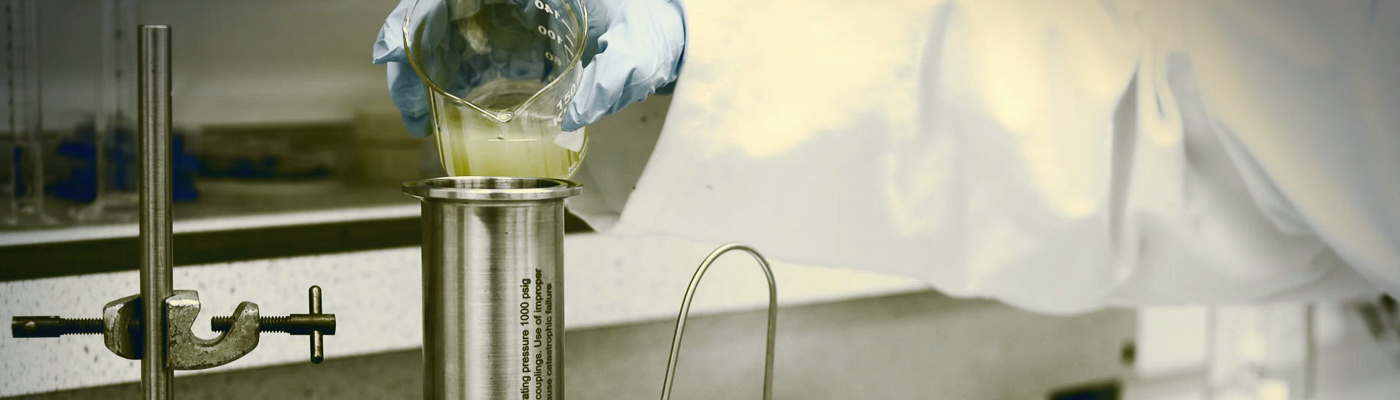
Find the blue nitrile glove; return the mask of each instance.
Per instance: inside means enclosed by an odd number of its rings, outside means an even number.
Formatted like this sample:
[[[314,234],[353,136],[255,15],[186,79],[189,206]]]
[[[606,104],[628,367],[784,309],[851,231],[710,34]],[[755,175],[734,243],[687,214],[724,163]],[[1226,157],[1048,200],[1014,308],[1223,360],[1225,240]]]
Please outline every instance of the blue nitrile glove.
[[[589,35],[584,56],[585,66],[578,91],[563,117],[562,126],[565,131],[574,131],[604,116],[618,111],[627,105],[644,99],[675,80],[683,62],[686,35],[684,11],[680,0],[582,0],[588,10]],[[426,90],[407,60],[403,45],[402,21],[417,0],[401,0],[382,27],[374,47],[374,64],[386,64],[390,94],[410,132],[418,137],[427,136],[430,116]],[[412,10],[447,26],[445,0],[423,0],[423,4]],[[441,39],[454,36],[429,32],[423,40],[430,45]],[[508,0],[522,3],[522,9],[529,9],[533,3],[529,0]],[[478,82],[483,80],[463,77],[459,82]]]

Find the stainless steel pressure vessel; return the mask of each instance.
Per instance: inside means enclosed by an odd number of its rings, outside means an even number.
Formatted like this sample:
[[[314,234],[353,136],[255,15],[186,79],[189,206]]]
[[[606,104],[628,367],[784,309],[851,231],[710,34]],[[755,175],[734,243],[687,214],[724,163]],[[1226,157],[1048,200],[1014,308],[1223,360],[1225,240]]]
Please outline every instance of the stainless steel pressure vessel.
[[[563,399],[564,292],[563,269],[564,198],[580,193],[580,185],[562,179],[487,177],[449,177],[404,183],[403,191],[422,200],[423,245],[422,243],[424,399],[437,400]]]

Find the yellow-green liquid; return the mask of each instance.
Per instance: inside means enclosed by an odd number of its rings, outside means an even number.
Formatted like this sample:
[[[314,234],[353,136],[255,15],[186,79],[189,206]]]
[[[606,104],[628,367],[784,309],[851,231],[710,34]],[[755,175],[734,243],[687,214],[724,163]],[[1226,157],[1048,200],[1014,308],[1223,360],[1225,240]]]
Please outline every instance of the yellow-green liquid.
[[[562,132],[554,116],[524,114],[504,123],[466,107],[446,110],[436,132],[442,162],[447,173],[454,176],[500,176],[537,177],[566,179],[572,176],[581,163],[587,145],[576,152],[555,143],[554,138]],[[485,109],[496,111],[510,110],[522,103],[544,85],[538,83],[517,81],[502,81],[489,83],[474,90],[467,100]]]

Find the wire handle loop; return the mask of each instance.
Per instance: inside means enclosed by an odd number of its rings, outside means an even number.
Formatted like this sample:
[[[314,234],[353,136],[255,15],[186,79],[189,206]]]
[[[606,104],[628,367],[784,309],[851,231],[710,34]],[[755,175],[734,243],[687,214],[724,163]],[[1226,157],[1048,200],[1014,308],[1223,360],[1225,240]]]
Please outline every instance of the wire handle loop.
[[[688,286],[678,316],[664,380],[661,400],[669,400],[672,391],[675,372],[688,313],[695,293],[704,274],[718,257],[732,250],[741,250],[753,256],[763,271],[768,282],[769,301],[767,317],[767,336],[764,379],[763,400],[772,400],[772,380],[774,364],[774,354],[777,324],[777,292],[775,280],[767,262],[753,247],[740,243],[730,243],[719,247],[710,253],[699,266]]]

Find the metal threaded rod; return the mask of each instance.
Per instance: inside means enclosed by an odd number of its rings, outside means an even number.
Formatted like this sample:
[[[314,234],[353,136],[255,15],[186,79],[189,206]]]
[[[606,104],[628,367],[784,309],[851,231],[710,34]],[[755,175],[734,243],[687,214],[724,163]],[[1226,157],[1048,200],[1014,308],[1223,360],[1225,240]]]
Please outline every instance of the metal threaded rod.
[[[284,316],[280,317],[259,317],[259,330],[263,332],[287,332],[288,317]],[[229,330],[233,322],[232,317],[226,316],[216,317],[211,318],[211,330],[218,331],[225,331]]]
[[[101,334],[103,331],[103,324],[101,319],[97,318],[80,318],[80,319],[71,319],[75,325],[75,330],[69,334]]]
[[[17,316],[12,319],[12,338],[49,338],[67,335],[104,334],[104,328],[102,318],[63,318],[55,316]],[[288,316],[272,317],[261,317],[259,330],[265,332],[282,332],[295,335],[312,335],[312,331],[332,336],[335,332],[335,323],[334,314],[293,314]],[[229,330],[232,324],[232,316],[220,316],[211,318],[211,330],[218,332]],[[141,335],[142,327],[140,319],[133,319],[127,323],[130,334]]]
[[[335,320],[333,314],[292,314],[288,316],[264,317],[259,317],[259,330],[263,332],[282,332],[295,335],[309,335],[318,331],[324,334],[335,334]],[[226,331],[231,328],[233,321],[232,317],[225,316],[211,318],[211,330],[218,332]]]
[[[14,317],[12,321],[12,337],[24,338],[58,337],[63,335],[84,334],[103,334],[103,320],[96,318],[70,319],[62,318],[55,316],[32,316],[30,317]]]

